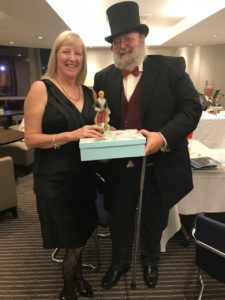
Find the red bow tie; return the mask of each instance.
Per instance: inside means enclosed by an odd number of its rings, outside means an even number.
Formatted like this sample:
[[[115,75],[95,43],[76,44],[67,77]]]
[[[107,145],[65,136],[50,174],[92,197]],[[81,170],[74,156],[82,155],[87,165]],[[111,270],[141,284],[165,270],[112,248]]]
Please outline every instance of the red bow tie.
[[[121,71],[122,77],[125,77],[129,75],[130,74],[132,74],[137,77],[139,74],[139,69],[137,65],[132,71],[127,70],[123,69]]]

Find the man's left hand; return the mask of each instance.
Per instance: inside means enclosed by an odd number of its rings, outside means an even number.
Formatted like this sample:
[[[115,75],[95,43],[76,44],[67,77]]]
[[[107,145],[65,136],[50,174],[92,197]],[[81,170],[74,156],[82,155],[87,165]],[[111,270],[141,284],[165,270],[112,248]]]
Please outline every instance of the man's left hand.
[[[153,132],[142,129],[142,130],[138,131],[145,136],[147,141],[146,140],[145,153],[146,155],[153,154],[157,152],[166,145],[165,144],[165,143],[162,136],[159,132]]]

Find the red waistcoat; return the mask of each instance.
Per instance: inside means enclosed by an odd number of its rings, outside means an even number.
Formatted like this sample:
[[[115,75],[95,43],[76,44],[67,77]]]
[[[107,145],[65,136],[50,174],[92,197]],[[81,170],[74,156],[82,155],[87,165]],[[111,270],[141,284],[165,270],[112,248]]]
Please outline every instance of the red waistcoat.
[[[124,89],[122,85],[121,102],[121,113],[120,124],[122,129],[136,129],[140,130],[142,128],[141,115],[141,107],[140,102],[141,104],[140,97],[141,92],[140,85],[140,81],[139,81],[131,97],[129,102],[128,102],[124,92]]]

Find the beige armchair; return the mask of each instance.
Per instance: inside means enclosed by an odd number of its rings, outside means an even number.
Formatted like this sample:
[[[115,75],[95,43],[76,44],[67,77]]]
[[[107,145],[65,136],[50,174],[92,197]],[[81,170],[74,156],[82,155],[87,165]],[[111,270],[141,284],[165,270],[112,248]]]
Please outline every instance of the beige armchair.
[[[17,200],[16,187],[16,183],[14,175],[14,170],[12,157],[6,156],[6,157],[0,158],[0,208],[0,213],[5,212],[11,212],[14,218],[18,217],[17,216]]]
[[[0,157],[9,156],[11,156],[13,160],[14,165],[22,166],[24,167],[28,167],[32,166],[34,159],[34,149],[32,148],[28,148],[23,140],[21,141],[19,141],[4,145],[1,145],[0,150]],[[20,130],[20,125],[12,125],[14,126],[10,126],[10,128],[18,130]]]
[[[15,165],[29,167],[33,164],[34,158],[34,149],[31,149],[27,147],[24,141],[19,141],[4,145],[2,145],[0,147],[0,157],[9,156],[11,156]]]

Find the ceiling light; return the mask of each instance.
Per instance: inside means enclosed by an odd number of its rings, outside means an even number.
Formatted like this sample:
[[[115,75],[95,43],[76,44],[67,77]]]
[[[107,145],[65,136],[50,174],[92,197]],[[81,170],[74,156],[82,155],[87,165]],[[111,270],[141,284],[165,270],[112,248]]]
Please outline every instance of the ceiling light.
[[[45,37],[41,36],[37,36],[37,39],[43,39]]]
[[[12,45],[15,43],[12,41],[10,41],[9,44]]]
[[[213,37],[218,37],[218,34],[212,34]]]

